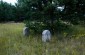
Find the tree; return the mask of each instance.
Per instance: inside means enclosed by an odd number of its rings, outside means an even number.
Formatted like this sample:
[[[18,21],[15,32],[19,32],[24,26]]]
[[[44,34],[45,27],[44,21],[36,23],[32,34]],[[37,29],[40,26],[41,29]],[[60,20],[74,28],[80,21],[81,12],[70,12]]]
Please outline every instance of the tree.
[[[50,29],[51,31],[53,31],[53,22],[54,22],[54,18],[57,16],[55,14],[57,13],[55,12],[56,10],[55,10],[55,4],[52,4],[52,0],[18,0],[20,6],[23,8],[25,8],[24,11],[25,12],[25,17],[27,21],[37,22],[39,24],[42,23],[44,25],[43,28],[45,28],[46,29],[48,27],[48,29]],[[23,4],[24,4],[24,5]],[[49,25],[48,25],[49,24]],[[42,25],[41,25],[42,26]],[[46,28],[45,27],[46,27]]]
[[[0,22],[9,21],[14,21],[15,17],[15,12],[16,14],[15,10],[15,6],[7,3],[8,2],[4,2],[1,0],[0,3]]]
[[[65,7],[62,17],[63,15],[63,20],[67,20],[72,23],[74,24],[78,24],[79,21],[85,20],[84,17],[85,17],[84,14],[85,10],[84,5],[85,7],[85,1],[84,0],[80,1],[82,0],[64,0],[63,3],[65,6]]]
[[[54,30],[59,30],[60,32],[60,28],[63,29],[67,27],[66,24],[61,23],[64,22],[69,22],[73,24],[79,24],[77,23],[81,20],[85,20],[84,18],[85,16],[84,14],[85,10],[84,5],[85,7],[85,1],[83,0],[82,1],[78,0],[18,0],[18,4],[20,8],[21,6],[21,9],[23,9],[24,16],[26,21],[26,25],[31,29],[34,29],[35,31],[35,32],[39,30],[40,31],[42,31],[44,29],[50,29],[53,34],[53,32]],[[64,6],[65,7],[64,10],[60,11],[56,8],[59,6]],[[58,26],[58,29],[57,28]]]

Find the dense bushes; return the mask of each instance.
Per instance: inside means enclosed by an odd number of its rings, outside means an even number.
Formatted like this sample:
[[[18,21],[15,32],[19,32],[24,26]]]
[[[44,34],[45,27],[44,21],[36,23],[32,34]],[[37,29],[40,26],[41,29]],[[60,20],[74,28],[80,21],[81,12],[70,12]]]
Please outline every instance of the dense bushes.
[[[64,22],[61,21],[57,22],[54,23],[52,28],[54,29],[52,30],[50,25],[48,24],[46,24],[42,22],[31,21],[27,22],[29,21],[25,21],[27,27],[29,27],[30,31],[32,31],[34,33],[39,33],[37,34],[42,33],[42,31],[47,29],[51,31],[52,34],[52,31],[54,35],[56,32],[61,33],[61,32],[70,30],[71,24],[69,24],[69,25],[64,23]],[[55,32],[55,33],[54,34],[54,32]]]

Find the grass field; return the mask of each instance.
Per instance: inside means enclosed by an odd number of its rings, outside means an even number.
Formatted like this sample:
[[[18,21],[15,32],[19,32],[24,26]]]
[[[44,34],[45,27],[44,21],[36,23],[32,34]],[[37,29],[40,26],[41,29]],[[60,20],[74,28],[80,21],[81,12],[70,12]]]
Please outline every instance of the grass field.
[[[73,29],[74,30],[71,35],[71,36],[75,36],[77,38],[73,38],[69,39],[70,40],[64,38],[63,40],[58,40],[57,36],[52,36],[52,38],[51,42],[43,43],[41,40],[41,35],[31,35],[28,37],[23,36],[22,34],[22,30],[24,26],[24,24],[22,23],[1,23],[0,26],[0,55],[85,55],[85,36],[84,38],[85,34],[85,28],[81,26],[74,26]],[[67,34],[65,33],[60,36],[64,36]]]

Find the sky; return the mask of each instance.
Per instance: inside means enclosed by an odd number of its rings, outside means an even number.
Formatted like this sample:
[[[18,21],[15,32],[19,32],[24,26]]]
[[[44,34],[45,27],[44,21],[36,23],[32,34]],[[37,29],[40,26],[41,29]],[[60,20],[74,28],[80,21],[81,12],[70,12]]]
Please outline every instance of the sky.
[[[14,5],[14,4],[18,2],[15,0],[2,0],[8,3],[10,3]]]

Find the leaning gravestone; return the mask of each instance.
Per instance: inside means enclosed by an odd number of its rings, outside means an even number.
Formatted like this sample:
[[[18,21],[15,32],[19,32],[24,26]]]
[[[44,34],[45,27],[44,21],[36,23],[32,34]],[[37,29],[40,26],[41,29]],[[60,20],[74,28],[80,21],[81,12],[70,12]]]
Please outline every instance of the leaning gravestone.
[[[42,41],[45,42],[52,40],[51,39],[51,34],[49,30],[44,30],[42,33]]]
[[[25,36],[29,36],[29,28],[28,27],[24,27],[23,30],[23,35]]]

